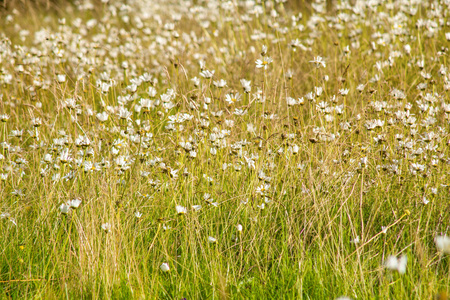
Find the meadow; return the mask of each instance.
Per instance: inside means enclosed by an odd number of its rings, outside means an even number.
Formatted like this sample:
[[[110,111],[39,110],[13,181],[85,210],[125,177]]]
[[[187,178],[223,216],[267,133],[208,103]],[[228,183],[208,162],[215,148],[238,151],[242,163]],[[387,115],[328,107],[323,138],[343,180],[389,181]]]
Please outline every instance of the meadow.
[[[431,299],[446,299],[450,289],[450,133],[450,73],[448,60],[450,40],[450,1],[408,0],[296,1],[276,0],[184,1],[116,0],[32,1],[0,2],[0,268],[0,299]]]

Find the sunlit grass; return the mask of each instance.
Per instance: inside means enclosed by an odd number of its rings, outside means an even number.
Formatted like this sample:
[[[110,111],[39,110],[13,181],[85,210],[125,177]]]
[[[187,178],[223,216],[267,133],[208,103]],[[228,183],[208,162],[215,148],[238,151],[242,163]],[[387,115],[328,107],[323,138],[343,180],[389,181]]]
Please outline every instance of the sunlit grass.
[[[127,5],[111,0],[90,5],[88,1],[31,11],[9,8],[1,12],[0,73],[0,198],[0,294],[2,298],[199,299],[334,299],[343,296],[353,299],[431,299],[439,294],[443,300],[449,286],[449,186],[448,128],[450,111],[448,65],[448,5],[444,2],[392,1],[387,3],[338,1],[327,6],[321,1],[299,4],[276,1],[205,1],[129,1]]]

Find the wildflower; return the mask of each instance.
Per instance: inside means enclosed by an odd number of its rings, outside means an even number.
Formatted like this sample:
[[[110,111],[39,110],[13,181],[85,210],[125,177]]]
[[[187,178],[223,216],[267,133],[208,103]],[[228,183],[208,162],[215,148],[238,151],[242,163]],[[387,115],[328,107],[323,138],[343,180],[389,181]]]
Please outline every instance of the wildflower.
[[[184,207],[180,205],[177,205],[176,207],[176,211],[178,215],[183,215],[187,213],[187,209]]]
[[[199,74],[203,77],[207,79],[212,78],[215,72],[215,70],[210,71],[208,70],[204,70]]]
[[[193,150],[189,152],[189,157],[191,158],[195,158],[197,156],[197,152]]]
[[[160,267],[161,271],[165,273],[171,270],[170,269],[170,268],[168,263],[162,263]]]
[[[216,244],[217,243],[217,239],[213,237],[209,236],[208,239],[208,243],[212,244]]]
[[[135,215],[136,218],[141,218],[142,217],[142,213],[141,213],[138,211],[136,211],[134,215]]]
[[[235,93],[235,94],[230,93],[225,96],[225,101],[230,105],[235,103],[241,100],[241,95],[239,93]]]
[[[107,121],[107,120],[109,116],[107,112],[106,111],[102,113],[97,113],[96,115],[97,119],[101,122],[103,122]]]
[[[200,84],[200,79],[197,77],[195,77],[190,80],[193,82],[194,86],[198,87]]]
[[[217,88],[222,88],[226,86],[227,84],[227,82],[223,79],[219,79],[221,80],[215,81],[213,82],[214,86],[219,87]]]
[[[288,69],[290,70],[287,70],[285,75],[288,79],[292,79],[294,75],[292,70]]]
[[[15,137],[20,137],[18,138],[22,137],[23,133],[23,130],[12,130],[10,136]]]
[[[261,56],[263,57],[267,54],[267,50],[268,50],[266,45],[263,45],[262,48],[261,52]]]
[[[107,223],[105,223],[101,225],[102,230],[103,230],[108,233],[111,232],[111,224]]]
[[[180,171],[177,169],[172,169],[169,174],[172,178],[176,179],[178,178],[178,174],[176,174]]]
[[[291,97],[287,97],[286,100],[288,106],[293,106],[298,104],[297,100]]]
[[[243,228],[244,227],[240,224],[236,225],[236,228],[238,232],[242,232]]]
[[[234,115],[243,116],[248,113],[246,112],[248,111],[241,109],[235,108],[235,110],[233,112]]]
[[[15,189],[10,193],[13,195],[22,197],[25,196],[25,195],[22,190],[23,189]]]
[[[264,183],[257,187],[257,188],[255,192],[260,195],[265,195],[265,194],[270,188],[270,184]]]
[[[60,83],[64,83],[66,80],[66,75],[62,74],[58,75],[57,76],[57,81]]]
[[[38,126],[42,125],[42,121],[41,118],[33,118],[31,121],[31,122],[34,128],[35,127],[40,127]]]
[[[394,99],[398,100],[402,100],[406,98],[406,94],[402,91],[397,89],[393,89],[390,93],[390,94],[393,98]]]
[[[316,64],[316,68],[319,68],[321,66],[325,68],[326,67],[326,63],[325,62],[321,56],[316,56],[318,57],[313,57],[315,58],[311,61],[309,62]]]
[[[320,97],[321,96],[323,92],[323,88],[321,87],[314,87],[314,92],[317,97]],[[342,89],[338,90],[341,91],[341,90]]]
[[[120,107],[118,113],[118,117],[121,119],[126,120],[130,120],[130,118],[132,114],[132,112],[128,111],[128,109],[124,107]]]
[[[360,243],[360,239],[359,234],[358,236],[349,242],[356,244]]]
[[[261,59],[257,59],[255,63],[256,63],[256,68],[264,68],[265,70],[267,69],[269,64],[273,62],[273,59],[269,57],[268,57]]]
[[[66,214],[70,211],[70,205],[64,204],[62,204],[59,208],[61,212],[61,213]]]
[[[67,204],[68,205],[72,208],[78,208],[82,201],[78,198],[74,198],[76,199],[70,200],[68,201]]]
[[[441,236],[437,236],[435,239],[436,248],[440,251],[447,254],[450,254],[450,237],[447,236],[447,235],[443,235]]]
[[[402,256],[398,258],[396,256],[392,255],[390,255],[386,261],[384,263],[385,267],[390,270],[397,271],[401,274],[404,274],[406,271],[407,260],[407,256],[405,255]]]
[[[339,94],[344,96],[348,94],[349,93],[349,89],[339,89],[338,92]]]
[[[202,207],[201,205],[192,205],[192,209],[195,211],[199,211]]]
[[[10,118],[10,116],[6,114],[1,114],[0,117],[0,121],[3,122],[7,122]]]
[[[240,82],[243,88],[245,93],[250,93],[251,91],[251,81],[245,79],[241,79]]]

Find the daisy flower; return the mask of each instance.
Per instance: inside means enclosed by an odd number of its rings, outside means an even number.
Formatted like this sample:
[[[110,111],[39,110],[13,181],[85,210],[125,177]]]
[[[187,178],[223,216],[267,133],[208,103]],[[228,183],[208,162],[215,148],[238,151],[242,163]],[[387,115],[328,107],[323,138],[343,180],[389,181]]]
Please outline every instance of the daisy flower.
[[[241,95],[238,93],[232,94],[234,93],[230,93],[225,96],[225,101],[230,105],[240,101],[241,99]]]
[[[187,209],[184,207],[180,205],[177,205],[176,207],[176,211],[178,215],[183,215],[187,213]]]
[[[255,63],[256,63],[256,68],[264,68],[265,70],[267,69],[269,64],[272,63],[273,59],[269,57],[265,57],[262,59],[257,59]]]
[[[319,68],[321,66],[325,68],[326,66],[326,64],[324,60],[321,56],[316,56],[318,57],[313,57],[315,58],[311,61],[309,62],[316,64],[316,67]]]

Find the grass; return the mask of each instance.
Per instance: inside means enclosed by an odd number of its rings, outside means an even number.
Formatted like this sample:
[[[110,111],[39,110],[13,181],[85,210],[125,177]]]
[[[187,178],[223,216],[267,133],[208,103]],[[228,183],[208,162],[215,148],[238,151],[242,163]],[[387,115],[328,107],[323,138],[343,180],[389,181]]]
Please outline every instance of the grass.
[[[129,1],[128,6],[114,0],[107,3],[80,1],[64,5],[57,1],[26,12],[27,1],[0,11],[1,44],[0,159],[0,297],[7,299],[106,299],[335,299],[343,295],[355,299],[444,299],[450,285],[448,250],[437,247],[434,238],[448,234],[450,222],[448,174],[449,170],[449,121],[448,26],[444,20],[449,8],[442,2],[408,4],[396,0],[374,6],[365,1],[352,5],[347,1],[301,3],[186,1],[161,3]],[[406,273],[385,266],[390,255],[407,257]],[[256,68],[255,60],[273,58],[266,68]],[[240,79],[251,80],[251,91],[246,93]],[[226,103],[226,95],[240,93],[235,102]],[[215,70],[212,78],[201,77],[200,71]],[[82,200],[78,207],[67,202],[74,199]],[[168,263],[170,271],[162,272],[162,263]],[[176,206],[185,207],[185,212],[177,213]],[[261,55],[263,45],[267,46],[267,54]]]

